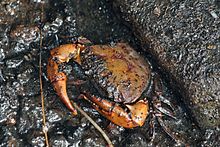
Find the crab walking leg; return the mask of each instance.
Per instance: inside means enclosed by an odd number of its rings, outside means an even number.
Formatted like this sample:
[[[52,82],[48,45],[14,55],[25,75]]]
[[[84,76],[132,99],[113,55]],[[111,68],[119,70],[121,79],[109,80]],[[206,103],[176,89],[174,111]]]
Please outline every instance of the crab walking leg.
[[[55,48],[50,51],[51,56],[48,60],[47,68],[47,72],[48,78],[52,84],[57,94],[65,105],[71,111],[73,115],[77,115],[77,111],[76,110],[72,105],[70,100],[67,94],[66,85],[67,78],[64,72],[59,72],[59,64],[66,62],[67,62],[72,58],[76,60],[76,62],[80,62],[80,51],[84,49],[85,48],[83,45],[79,44],[65,44],[67,45],[62,45],[59,47]]]
[[[116,103],[93,96],[92,96],[87,93],[86,93],[82,95],[84,99],[91,101],[93,103],[93,107],[100,113],[108,119],[117,125],[121,126],[125,128],[132,128],[136,127],[141,126],[143,125],[148,115],[148,110],[149,108],[147,103],[149,102],[142,100],[141,100],[133,104],[126,105],[130,112],[126,112],[124,109],[117,104]]]

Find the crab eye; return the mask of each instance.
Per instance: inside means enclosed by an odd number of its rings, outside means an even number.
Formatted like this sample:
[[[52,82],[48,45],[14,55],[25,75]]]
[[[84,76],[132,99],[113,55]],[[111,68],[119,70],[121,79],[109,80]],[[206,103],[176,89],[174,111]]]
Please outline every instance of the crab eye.
[[[52,59],[53,61],[58,62],[59,62],[59,58],[56,56],[55,55]]]
[[[72,58],[76,58],[76,53],[70,53],[68,57],[71,59]]]
[[[77,41],[77,44],[88,46],[92,44],[92,42],[86,38],[84,37],[79,37]]]

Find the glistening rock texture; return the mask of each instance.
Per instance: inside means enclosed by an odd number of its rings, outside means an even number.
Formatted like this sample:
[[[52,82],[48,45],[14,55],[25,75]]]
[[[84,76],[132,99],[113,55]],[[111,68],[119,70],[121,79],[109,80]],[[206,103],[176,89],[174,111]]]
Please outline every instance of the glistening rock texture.
[[[123,18],[129,23],[136,33],[136,35],[142,42],[143,48],[152,54],[153,54],[158,62],[165,71],[169,73],[172,80],[171,81],[180,92],[184,98],[185,103],[188,105],[194,116],[201,127],[211,127],[220,125],[220,28],[220,3],[217,1],[209,1],[203,0],[189,1],[185,0],[179,1],[175,1],[141,0],[136,1],[130,0],[115,0],[114,3],[116,10],[121,12]],[[150,47],[144,47],[147,43]]]

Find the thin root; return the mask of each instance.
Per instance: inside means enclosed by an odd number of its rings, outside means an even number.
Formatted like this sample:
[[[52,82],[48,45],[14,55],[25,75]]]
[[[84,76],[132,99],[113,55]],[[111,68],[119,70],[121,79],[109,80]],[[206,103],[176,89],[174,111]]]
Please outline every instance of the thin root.
[[[40,27],[40,45],[39,60],[39,73],[40,89],[41,102],[42,108],[42,118],[43,122],[42,122],[43,127],[42,129],[45,137],[45,141],[46,147],[50,147],[49,146],[48,131],[47,133],[48,130],[46,124],[45,108],[44,105],[45,105],[44,98],[43,88],[42,77],[42,58],[41,54],[42,46],[42,30]],[[41,4],[41,14],[40,19],[42,22],[43,12],[44,14],[43,4]]]
[[[99,126],[98,125],[91,117],[86,114],[87,113],[83,111],[76,103],[72,102],[74,107],[85,117],[86,117],[91,124],[98,130],[106,141],[108,145],[108,147],[113,147],[113,145],[111,141],[107,135],[101,127]]]

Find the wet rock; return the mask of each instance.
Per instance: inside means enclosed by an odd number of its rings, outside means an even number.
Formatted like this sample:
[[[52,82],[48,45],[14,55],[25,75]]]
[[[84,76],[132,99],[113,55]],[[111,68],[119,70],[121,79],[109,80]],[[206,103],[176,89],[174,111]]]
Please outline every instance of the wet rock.
[[[16,90],[13,89],[17,89],[16,87],[16,83],[12,83],[12,85],[6,84],[8,85],[1,85],[0,88],[1,92],[0,93],[1,98],[0,101],[0,112],[1,110],[0,118],[0,122],[4,124],[7,124],[8,121],[12,119],[16,119],[17,112],[19,107],[19,103],[18,103]]]
[[[130,36],[131,32],[124,26],[119,22],[112,12],[110,8],[111,4],[109,1],[72,1],[66,0],[64,1],[57,1],[51,4],[51,7],[56,10],[56,13],[51,14],[51,20],[55,20],[57,16],[59,17],[66,16],[63,19],[63,24],[56,36],[59,38],[60,43],[63,43],[74,40],[74,37],[83,36],[95,43],[104,43],[106,42],[117,41],[125,38],[130,41],[132,37]],[[91,12],[92,9],[92,14]]]
[[[7,53],[7,49],[9,45],[9,35],[8,37],[7,33],[9,29],[7,26],[1,26],[0,29],[0,61],[1,61],[5,58]]]
[[[42,18],[41,22],[42,21],[46,20],[46,17],[45,12],[42,16],[41,11],[41,7],[43,7],[45,11],[46,10],[48,9],[48,1],[37,1],[9,0],[4,0],[0,2],[0,61],[1,61],[6,58],[17,55],[21,52],[30,51],[29,43],[36,42],[39,40],[39,29],[37,28],[40,23],[40,18]]]
[[[120,146],[131,147],[135,147],[140,146],[138,147],[143,147],[148,145],[147,142],[142,135],[137,133],[138,134],[134,134],[131,136],[129,136],[122,141],[120,145]]]
[[[12,145],[22,145],[22,141],[19,137],[17,133],[17,127],[18,123],[19,123],[17,118],[20,107],[18,96],[22,93],[23,89],[20,82],[16,80],[16,72],[12,73],[12,71],[16,71],[14,70],[19,67],[23,61],[22,59],[16,59],[12,60],[8,60],[8,62],[2,65],[1,70],[2,68],[2,75],[3,81],[1,81],[0,92],[0,112],[1,110],[0,117],[0,125],[3,126],[2,131],[0,135],[1,141],[0,140],[2,146],[4,146],[4,142],[5,143]]]
[[[36,78],[38,74],[36,72],[34,67],[29,63],[23,59],[19,57],[20,58],[16,58],[10,59],[5,62],[5,67],[4,65],[2,73],[4,79],[7,84],[11,83],[12,86],[16,88],[12,90],[15,91],[17,96],[34,95],[38,94],[39,92],[39,82],[37,78]],[[9,90],[9,87],[8,88]]]
[[[49,110],[48,115],[47,113],[47,118],[49,123],[54,123],[58,122],[62,120],[63,114],[57,110]]]
[[[81,142],[83,133],[84,133],[88,126],[82,126],[79,121],[80,120],[74,119],[73,120],[69,120],[67,121],[63,124],[65,127],[64,131],[63,132],[64,134],[71,146],[79,146],[79,145]]]
[[[56,17],[58,18],[54,18],[56,19],[54,20],[50,23],[46,23],[43,28],[43,32],[47,33],[48,36],[56,34],[59,30],[63,23],[63,18]]]
[[[79,145],[84,146],[97,146],[104,147],[106,146],[106,142],[105,141],[96,130],[92,129],[85,131],[84,135],[83,135],[81,144]]]
[[[19,134],[26,134],[31,131],[32,131],[33,128],[37,129],[41,129],[42,125],[42,116],[40,104],[40,99],[39,95],[38,97],[34,96],[36,97],[28,97],[20,98],[21,103],[22,111],[19,115],[19,119],[18,128]]]
[[[10,36],[13,41],[14,41],[24,44],[28,45],[32,42],[34,42],[39,41],[40,31],[38,27],[36,26],[29,26],[19,25],[17,26],[12,31],[11,29]]]
[[[30,146],[35,146],[44,147],[45,145],[45,139],[42,133],[38,131],[35,131],[29,134],[31,136],[28,138],[28,142]]]
[[[47,4],[46,1],[36,1],[32,0],[28,1],[20,0],[2,0],[0,3],[0,10],[1,8],[0,15],[0,25],[5,24],[20,23],[29,22],[36,23],[38,20],[39,22],[40,15],[39,14],[42,6],[45,8],[48,6],[48,2]],[[43,18],[45,18],[44,16]],[[42,2],[42,5],[41,4]]]
[[[6,58],[12,58],[19,55],[23,55],[21,53],[29,54],[27,53],[34,54],[36,57],[37,52],[35,52],[39,50],[39,47],[37,47],[36,44],[39,46],[40,32],[39,28],[35,25],[31,26],[17,25],[16,27],[9,30],[5,30],[2,32],[0,32],[1,35],[2,33],[6,35],[5,37],[5,41],[3,42],[0,41],[0,46],[2,43],[3,50],[2,53],[2,57],[0,60],[2,60]],[[7,44],[3,44],[4,42]],[[8,41],[7,39],[8,37]]]
[[[19,138],[16,132],[16,127],[14,126],[8,127],[2,126],[0,129],[1,133],[0,134],[0,143],[1,141],[0,145],[3,146],[7,146],[11,145],[12,146],[24,146],[23,140]]]
[[[218,146],[219,144],[220,138],[219,133],[220,129],[218,127],[216,130],[212,129],[207,129],[204,134],[205,139],[201,144],[201,146],[207,147],[212,146]]]
[[[51,138],[50,145],[53,146],[60,146],[67,147],[69,144],[67,140],[61,135]]]
[[[42,126],[36,124],[41,124],[41,112],[40,114],[41,107],[36,107],[40,104],[36,99],[40,100],[40,98],[35,96],[39,93],[39,84],[36,78],[34,67],[23,59],[18,57],[6,61],[3,67],[3,76],[5,80],[2,85],[0,93],[1,101],[0,109],[1,113],[0,118],[1,118],[0,122],[1,122],[7,126],[6,128],[12,126],[16,126],[15,130],[13,134],[24,134],[31,130],[33,126],[34,127],[38,128]],[[40,119],[37,122],[36,119]]]
[[[219,42],[220,34],[219,27],[220,21],[219,4],[215,1],[156,1],[158,0],[150,1],[130,1],[126,0],[122,1],[116,0],[114,2],[116,11],[121,13],[124,20],[129,23],[135,32],[136,36],[140,39],[144,50],[151,53],[155,58],[159,65],[161,65],[168,78],[172,84],[182,95],[186,104],[187,104],[200,127],[212,127],[220,125],[220,55],[220,40]]]

